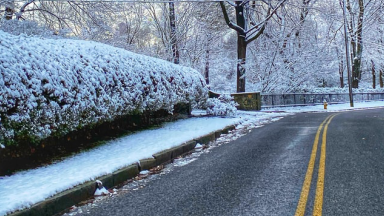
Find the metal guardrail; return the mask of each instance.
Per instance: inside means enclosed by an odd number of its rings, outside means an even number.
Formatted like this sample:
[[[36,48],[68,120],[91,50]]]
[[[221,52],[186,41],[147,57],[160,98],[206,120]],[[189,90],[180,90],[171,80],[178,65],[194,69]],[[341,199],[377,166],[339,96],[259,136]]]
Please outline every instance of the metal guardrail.
[[[305,105],[318,104],[322,104],[325,99],[329,103],[338,103],[349,102],[349,93],[329,93],[325,94],[321,93],[317,94],[305,93],[289,93],[287,94],[262,94],[261,97],[262,107],[280,106],[295,105]],[[384,93],[353,93],[353,97],[354,101],[382,100],[384,100]]]

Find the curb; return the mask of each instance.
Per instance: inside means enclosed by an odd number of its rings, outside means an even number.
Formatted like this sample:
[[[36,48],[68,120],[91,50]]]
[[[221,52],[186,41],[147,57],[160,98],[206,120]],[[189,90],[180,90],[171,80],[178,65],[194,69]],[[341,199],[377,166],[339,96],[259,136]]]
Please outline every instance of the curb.
[[[108,188],[120,185],[124,182],[137,176],[141,170],[146,170],[171,161],[179,156],[189,152],[193,150],[197,143],[208,145],[211,141],[215,141],[222,134],[226,134],[235,129],[235,124],[222,129],[208,134],[187,142],[175,147],[153,154],[153,158],[143,159],[136,163],[123,168],[110,174],[96,178],[104,183],[102,184]],[[61,213],[72,206],[75,205],[92,197],[96,188],[95,181],[89,181],[57,194],[41,202],[35,204],[29,208],[6,215],[7,216],[49,216]]]

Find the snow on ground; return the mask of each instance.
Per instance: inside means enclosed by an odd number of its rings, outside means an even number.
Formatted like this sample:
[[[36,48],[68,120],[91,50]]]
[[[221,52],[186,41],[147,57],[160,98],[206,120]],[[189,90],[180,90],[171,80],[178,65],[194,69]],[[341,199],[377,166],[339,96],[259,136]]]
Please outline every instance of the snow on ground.
[[[307,106],[287,107],[277,107],[265,109],[263,110],[270,111],[281,111],[294,113],[303,112],[331,112],[344,111],[357,109],[364,108],[377,107],[384,106],[384,101],[362,101],[364,102],[358,101],[360,102],[354,102],[354,107],[350,107],[350,103],[332,104],[328,104],[328,106],[326,110],[324,109],[324,105]]]
[[[267,109],[262,112],[251,112],[239,111],[237,116],[229,118],[213,117],[199,117],[187,119],[165,124],[161,128],[139,132],[134,134],[111,141],[104,145],[87,152],[84,152],[48,166],[26,171],[20,172],[10,176],[0,177],[0,216],[5,215],[16,210],[26,208],[55,194],[87,181],[96,179],[99,176],[111,173],[123,167],[136,162],[141,159],[152,157],[154,153],[176,146],[198,137],[223,128],[229,125],[237,124],[236,131],[220,141],[223,143],[227,143],[243,135],[252,128],[260,127],[270,122],[275,121],[284,116],[299,112],[324,112],[323,105],[318,106],[298,107],[284,107]],[[369,102],[355,103],[355,108],[384,107],[384,101],[379,101],[375,102]],[[349,104],[328,105],[328,111],[332,111],[349,110]],[[205,114],[201,111],[197,111],[192,114],[200,115]]]
[[[57,193],[105,174],[109,174],[123,167],[131,164],[145,158],[150,158],[153,154],[161,151],[181,144],[185,142],[206,134],[207,132],[219,130],[229,125],[238,123],[241,119],[237,118],[225,118],[215,117],[213,118],[204,117],[200,118],[193,118],[166,124],[161,128],[152,130],[147,130],[130,135],[110,142],[93,150],[76,155],[58,163],[32,170],[24,171],[10,176],[0,177],[0,215],[4,215],[11,211],[28,207]]]

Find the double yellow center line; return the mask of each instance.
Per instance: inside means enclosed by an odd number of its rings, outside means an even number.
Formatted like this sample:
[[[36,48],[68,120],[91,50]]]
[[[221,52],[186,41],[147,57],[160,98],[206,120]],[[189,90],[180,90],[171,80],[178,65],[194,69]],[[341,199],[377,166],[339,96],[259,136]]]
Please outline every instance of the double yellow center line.
[[[320,125],[317,131],[314,142],[310,159],[307,170],[300,197],[296,210],[295,216],[302,216],[304,215],[311,183],[316,159],[319,140],[320,134],[324,126],[322,139],[322,143],[321,150],[319,165],[316,193],[314,207],[313,211],[313,215],[319,216],[322,215],[323,196],[324,186],[325,165],[326,153],[326,138],[328,126],[332,120],[337,114],[334,114],[327,117]]]

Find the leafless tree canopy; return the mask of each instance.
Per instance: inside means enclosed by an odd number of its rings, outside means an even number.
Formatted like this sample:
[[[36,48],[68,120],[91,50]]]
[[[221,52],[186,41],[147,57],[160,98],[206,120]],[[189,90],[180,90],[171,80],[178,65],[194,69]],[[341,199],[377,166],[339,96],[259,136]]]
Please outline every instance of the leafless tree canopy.
[[[316,88],[331,87],[343,87],[347,85],[347,69],[344,38],[346,32],[349,45],[352,76],[352,84],[353,88],[383,87],[383,79],[384,61],[382,57],[384,49],[384,4],[382,0],[273,0],[205,2],[170,1],[166,2],[152,1],[124,2],[82,1],[0,0],[1,30],[17,34],[28,34],[49,37],[63,37],[97,41],[132,51],[171,61],[197,69],[204,75],[212,90],[221,91],[243,91],[286,92],[311,91]],[[347,32],[344,31],[344,18],[347,20]],[[347,10],[344,16],[342,8],[344,2]]]

